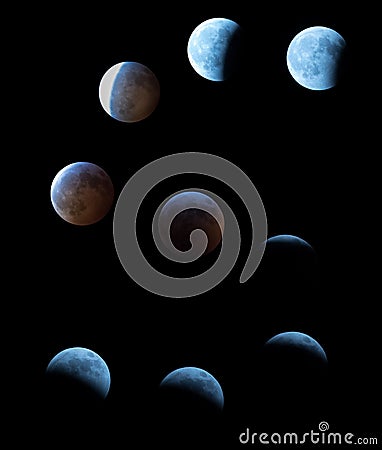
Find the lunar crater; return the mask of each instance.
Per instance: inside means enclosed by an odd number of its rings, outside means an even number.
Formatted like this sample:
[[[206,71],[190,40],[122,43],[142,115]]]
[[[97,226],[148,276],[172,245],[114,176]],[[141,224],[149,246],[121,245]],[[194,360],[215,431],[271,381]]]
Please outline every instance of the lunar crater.
[[[314,90],[324,90],[334,87],[338,82],[343,63],[343,57],[346,43],[342,36],[337,32],[326,27],[315,26],[305,29],[296,35],[292,40],[288,48],[287,55],[287,66],[293,78],[302,86]]]
[[[87,225],[98,221],[105,216],[111,207],[114,199],[114,189],[113,184],[109,176],[98,166],[92,163],[79,162],[68,165],[58,172],[53,181],[51,187],[51,200],[54,208],[58,215],[68,222],[79,225]]]

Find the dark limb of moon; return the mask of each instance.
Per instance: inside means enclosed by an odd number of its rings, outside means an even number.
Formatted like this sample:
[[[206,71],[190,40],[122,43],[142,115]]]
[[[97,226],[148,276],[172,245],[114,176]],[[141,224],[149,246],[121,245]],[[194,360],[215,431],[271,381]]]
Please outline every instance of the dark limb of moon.
[[[68,165],[59,171],[52,182],[51,189],[51,201],[54,208],[58,215],[66,221],[76,225],[89,225],[97,222],[103,218],[109,211],[114,200],[114,189],[113,184],[108,174],[100,167],[95,164],[88,162],[77,162]]]
[[[147,165],[130,178],[122,190],[115,209],[114,220],[114,241],[120,261],[128,274],[140,285],[157,294],[172,297],[188,297],[200,294],[210,289],[220,282],[230,272],[236,261],[240,248],[240,230],[236,219],[233,213],[223,200],[211,193],[212,198],[218,203],[223,212],[225,223],[220,255],[216,263],[207,271],[200,275],[190,278],[172,278],[157,271],[147,261],[140,250],[135,231],[137,215],[142,199],[150,189],[165,178],[182,173],[194,173],[213,177],[225,183],[238,194],[247,208],[250,216],[253,231],[252,242],[247,260],[240,278],[240,282],[244,282],[253,274],[261,260],[265,249],[267,229],[266,215],[262,201],[252,181],[238,167],[226,160],[217,156],[203,153],[191,152],[175,154],[161,158]]]

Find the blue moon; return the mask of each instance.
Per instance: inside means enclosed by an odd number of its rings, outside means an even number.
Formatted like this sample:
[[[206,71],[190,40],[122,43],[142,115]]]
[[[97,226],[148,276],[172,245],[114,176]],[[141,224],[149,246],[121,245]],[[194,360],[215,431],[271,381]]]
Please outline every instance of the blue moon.
[[[300,357],[314,357],[318,361],[326,365],[327,361],[327,356],[322,346],[315,339],[308,335],[308,334],[296,331],[291,331],[287,332],[283,332],[276,335],[269,339],[264,345],[287,351],[292,351]]]
[[[292,331],[285,331],[274,335],[263,343],[261,355],[261,363],[258,369],[262,391],[257,399],[261,405],[261,417],[274,423],[286,424],[308,419],[315,418],[326,410],[326,405],[328,392],[329,368],[327,353],[319,342],[309,334],[301,331],[296,331],[292,329]]]
[[[316,284],[318,280],[319,269],[318,256],[312,245],[300,237],[288,234],[279,234],[271,237],[267,239],[264,262],[267,265],[269,274],[272,280],[276,277],[285,281],[289,280],[288,283],[304,282]]]
[[[222,389],[218,381],[210,373],[203,369],[195,367],[182,367],[171,372],[161,381],[160,388],[182,396],[185,394],[190,398],[191,396],[200,400],[206,404],[212,406],[217,410],[222,410],[224,405],[224,397]]]
[[[338,84],[342,67],[344,63],[344,58],[346,46],[346,41],[338,32],[330,28],[322,26],[314,26],[305,29],[300,32],[292,39],[287,50],[286,58],[288,70],[296,82],[307,89],[318,91],[330,89]]]
[[[171,243],[180,251],[186,251],[191,247],[190,234],[197,229],[201,229],[207,234],[208,242],[204,253],[210,253],[221,243],[224,226],[224,215],[218,204],[207,194],[197,191],[185,191],[177,193],[169,198],[164,204],[158,217],[159,233],[164,244],[171,250]]]

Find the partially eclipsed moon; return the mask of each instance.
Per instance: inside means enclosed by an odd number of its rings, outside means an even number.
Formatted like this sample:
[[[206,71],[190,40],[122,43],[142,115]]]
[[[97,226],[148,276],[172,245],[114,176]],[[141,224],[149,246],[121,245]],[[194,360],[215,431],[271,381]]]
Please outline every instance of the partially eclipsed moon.
[[[314,248],[305,240],[297,236],[286,234],[281,234],[268,238],[265,252],[264,265],[265,275],[269,277],[269,281],[277,279],[283,289],[288,285],[290,287],[315,286],[319,279],[319,270],[318,257]]]
[[[203,369],[195,367],[182,367],[171,372],[161,381],[160,388],[167,391],[169,396],[171,394],[178,395],[181,399],[192,398],[198,399],[201,401],[200,406],[204,404],[211,406],[217,410],[222,410],[224,405],[224,396],[220,383],[210,373]]]
[[[238,67],[239,62],[241,35],[241,28],[235,21],[224,18],[211,18],[199,24],[192,32],[189,39],[187,49],[188,58],[191,65],[198,74],[207,79],[213,81],[223,81],[232,76]]]
[[[81,347],[73,347],[62,350],[53,357],[46,368],[46,374],[50,379],[54,378],[61,381],[59,387],[63,389],[64,393],[74,397],[75,394],[81,395],[83,390],[91,394],[96,398],[105,398],[108,394],[110,386],[110,374],[108,366],[101,356],[92,350]],[[69,391],[68,387],[74,391]]]
[[[328,372],[329,366],[326,352],[319,342],[309,334],[299,331],[287,331],[276,334],[265,342],[262,349],[261,357],[261,364],[259,368],[262,392],[257,400],[261,403],[261,416],[266,417],[273,422],[285,424],[285,423],[309,419],[312,414],[315,418],[326,410]]]
[[[110,176],[100,167],[94,163],[86,162],[78,162],[67,165],[57,173],[52,182],[50,192],[52,205],[59,216],[66,221],[72,224],[79,225],[88,225],[96,223],[104,217],[110,210],[114,200],[114,188]]]
[[[289,44],[286,57],[288,70],[297,83],[306,88],[313,90],[325,90],[333,87],[338,83],[340,71],[344,62],[344,51],[346,47],[346,43],[343,37],[337,32],[330,28],[322,26],[314,26],[303,30],[296,35]]]
[[[160,84],[155,74],[146,66],[137,62],[121,62],[109,68],[103,76],[99,86],[99,98],[102,106],[107,113],[116,120],[129,123],[141,121],[151,115],[158,105],[160,94]]]
[[[205,251],[206,254],[211,252],[220,244],[224,227],[224,216],[222,211],[214,199],[205,193],[198,191],[189,190],[177,193],[169,198],[164,204],[159,214],[158,219],[159,234],[164,244],[172,251],[174,246],[179,251],[188,251],[191,247],[190,235],[196,230],[201,230],[206,234],[207,240]]]
[[[316,339],[305,333],[294,331],[290,331],[288,332],[283,332],[276,335],[269,339],[265,345],[269,348],[276,349],[281,352],[286,356],[291,357],[291,354],[295,356],[297,363],[297,357],[302,363],[309,359],[314,358],[318,362],[325,364],[327,363],[327,357],[323,348]]]

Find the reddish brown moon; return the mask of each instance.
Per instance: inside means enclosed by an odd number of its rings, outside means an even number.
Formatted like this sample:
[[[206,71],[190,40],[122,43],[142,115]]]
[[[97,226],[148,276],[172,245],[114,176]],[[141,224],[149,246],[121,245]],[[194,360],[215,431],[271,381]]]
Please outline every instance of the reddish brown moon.
[[[210,253],[218,247],[222,239],[222,232],[224,225],[224,216],[219,206],[212,197],[202,192],[196,191],[183,191],[172,196],[164,205],[161,211],[160,216],[164,218],[162,227],[168,225],[172,244],[180,251],[188,251],[191,247],[190,234],[195,230],[200,229],[204,231],[207,237],[208,243],[206,248],[204,254]],[[169,218],[173,215],[175,211],[179,211],[175,216],[171,222]],[[167,231],[162,229],[161,233],[162,237]]]
[[[93,163],[87,162],[77,162],[68,165],[60,170],[54,178],[51,187],[51,201],[55,210],[60,217],[71,224],[80,225],[88,225],[93,224],[101,220],[109,211],[113,203],[114,197],[114,188],[110,176],[106,173],[104,169]]]

